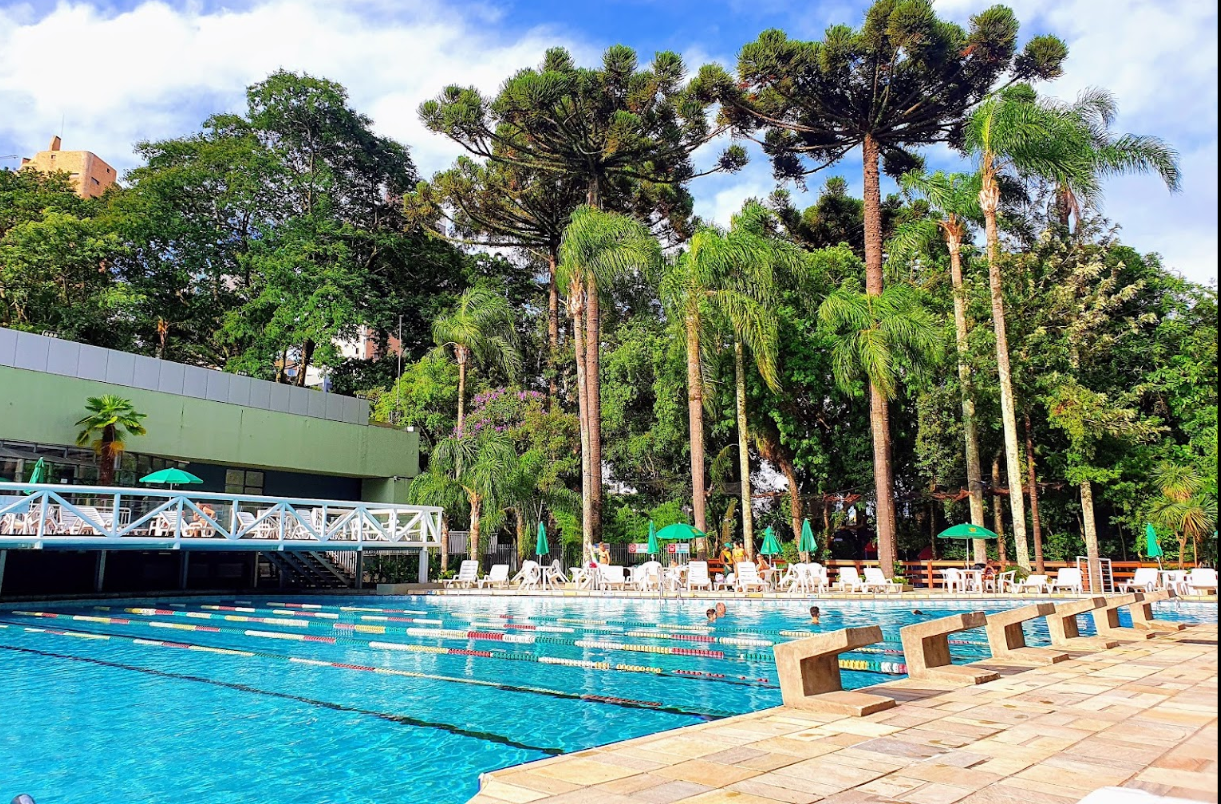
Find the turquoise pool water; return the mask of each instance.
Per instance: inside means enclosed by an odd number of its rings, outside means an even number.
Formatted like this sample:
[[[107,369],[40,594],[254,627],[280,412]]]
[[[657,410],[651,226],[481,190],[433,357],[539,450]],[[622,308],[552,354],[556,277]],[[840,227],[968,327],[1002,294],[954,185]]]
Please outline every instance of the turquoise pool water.
[[[707,601],[603,600],[495,597],[310,598],[270,596],[257,598],[168,599],[7,605],[0,613],[0,801],[27,792],[40,804],[113,804],[139,802],[306,804],[361,802],[459,804],[475,793],[480,772],[780,703],[769,645],[807,632],[878,623],[890,642],[844,658],[865,669],[844,671],[845,685],[860,688],[902,672],[897,629],[915,620],[910,602],[822,601],[822,624],[809,625],[807,601],[729,601],[730,616],[709,629],[704,616]],[[1216,621],[1217,606],[1183,603],[1158,608],[1165,619]],[[918,602],[927,618],[972,609],[1000,610],[1006,602]],[[952,646],[956,659],[966,661],[988,655],[980,633],[971,632]],[[1047,644],[1046,633],[1032,627],[1030,644]]]

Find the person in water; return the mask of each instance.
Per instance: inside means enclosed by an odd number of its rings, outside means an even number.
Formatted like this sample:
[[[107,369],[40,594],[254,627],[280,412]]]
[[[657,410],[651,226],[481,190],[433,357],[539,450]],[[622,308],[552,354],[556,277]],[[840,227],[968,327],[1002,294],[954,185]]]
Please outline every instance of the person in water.
[[[711,623],[715,623],[717,619],[717,612],[715,608],[711,608],[706,611],[707,622]]]
[[[913,609],[911,613],[915,616],[925,616],[923,612],[921,610],[917,609]]]
[[[816,625],[820,624],[820,618],[821,614],[819,606],[812,606],[810,609],[810,616],[812,624]]]
[[[727,609],[726,605],[722,602],[718,602],[716,605],[714,610],[718,618],[722,618],[727,616]]]

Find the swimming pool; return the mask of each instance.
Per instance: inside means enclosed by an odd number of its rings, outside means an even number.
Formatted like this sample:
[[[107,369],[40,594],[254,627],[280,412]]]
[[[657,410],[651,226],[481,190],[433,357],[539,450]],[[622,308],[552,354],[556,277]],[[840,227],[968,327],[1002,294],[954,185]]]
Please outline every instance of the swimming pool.
[[[40,804],[102,804],[124,802],[315,804],[322,802],[409,802],[413,804],[460,804],[475,793],[480,772],[781,703],[769,646],[810,632],[877,623],[888,641],[867,652],[846,654],[845,685],[856,688],[891,678],[902,670],[897,629],[913,621],[910,602],[823,600],[821,625],[809,625],[808,601],[728,601],[731,615],[710,629],[704,618],[707,601],[493,597],[308,598],[267,596],[23,604],[0,608],[0,801],[25,791]],[[1159,617],[1215,623],[1215,604],[1160,605]],[[1000,610],[1018,603],[919,601],[926,617],[973,609]],[[952,646],[957,661],[987,656],[982,633],[969,632]],[[1045,630],[1030,628],[1030,644],[1048,644]]]

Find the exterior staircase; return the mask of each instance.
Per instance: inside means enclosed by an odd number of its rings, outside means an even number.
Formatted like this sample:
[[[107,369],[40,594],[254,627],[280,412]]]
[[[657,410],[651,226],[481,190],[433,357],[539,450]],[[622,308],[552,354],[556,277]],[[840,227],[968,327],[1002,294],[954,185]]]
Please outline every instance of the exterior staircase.
[[[289,551],[275,552],[269,551],[264,553],[271,565],[277,568],[281,587],[308,589],[338,589],[353,588],[355,584],[355,574],[329,557],[329,553],[318,551]]]

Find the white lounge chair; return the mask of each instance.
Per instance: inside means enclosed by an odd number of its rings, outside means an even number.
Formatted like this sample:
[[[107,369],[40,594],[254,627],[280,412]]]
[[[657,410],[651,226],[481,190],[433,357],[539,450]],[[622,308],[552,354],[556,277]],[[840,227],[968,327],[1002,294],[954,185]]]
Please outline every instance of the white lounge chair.
[[[752,588],[766,592],[767,584],[759,575],[755,563],[745,561],[735,564],[735,587],[738,591],[745,592]]]
[[[113,525],[113,512],[101,512],[96,507],[88,506],[75,506],[80,513],[76,516],[71,530],[72,534],[99,534],[98,526],[110,529]]]
[[[884,593],[901,592],[903,588],[893,580],[885,578],[880,568],[872,567],[864,568],[864,576],[863,587],[864,591],[873,591],[878,590]]]
[[[1083,576],[1080,570],[1073,568],[1062,568],[1058,570],[1056,579],[1052,584],[1052,591],[1063,589],[1081,594],[1083,593]]]
[[[600,580],[602,588],[614,590],[617,589],[622,590],[626,588],[628,581],[626,574],[626,568],[620,565],[600,564],[598,570],[600,574]]]
[[[1191,591],[1200,594],[1212,591],[1215,595],[1218,591],[1218,574],[1215,568],[1202,568],[1198,567],[1191,570],[1187,580],[1187,584]]]
[[[708,565],[706,561],[691,561],[688,566],[687,579],[686,585],[689,592],[698,588],[705,588],[712,592],[713,588],[713,583],[708,571]]]
[[[1015,591],[1018,592],[1034,591],[1045,594],[1051,592],[1051,585],[1049,576],[1045,574],[1030,575],[1020,583],[1015,584]]]
[[[487,576],[477,581],[477,588],[503,588],[507,587],[509,579],[509,566],[506,564],[497,564],[492,566]]]
[[[476,560],[464,560],[460,565],[458,574],[454,578],[441,580],[443,587],[447,588],[460,587],[473,588],[478,582],[478,574],[479,562]]]
[[[1159,577],[1159,572],[1158,568],[1143,567],[1136,569],[1131,580],[1123,582],[1118,585],[1119,590],[1124,592],[1141,591],[1149,592],[1154,590],[1158,587]]]
[[[660,587],[663,573],[661,563],[654,561],[650,561],[632,569],[632,585],[641,591],[657,591]]]
[[[837,582],[835,586],[845,592],[852,591],[864,591],[865,583],[855,567],[844,567],[839,569],[839,574]]]

